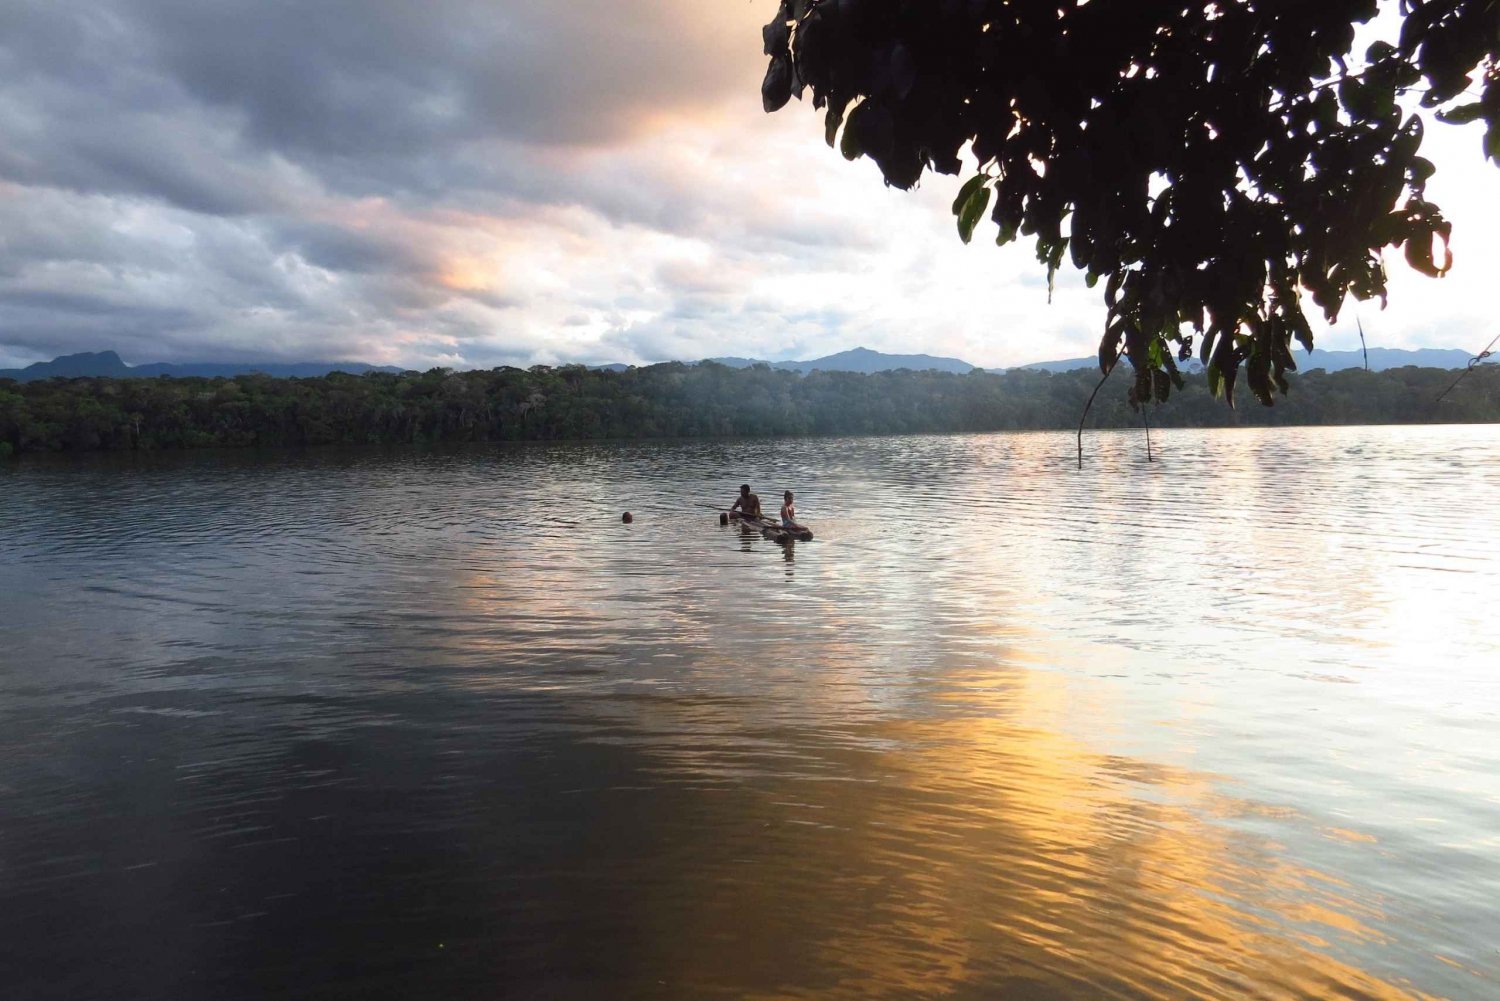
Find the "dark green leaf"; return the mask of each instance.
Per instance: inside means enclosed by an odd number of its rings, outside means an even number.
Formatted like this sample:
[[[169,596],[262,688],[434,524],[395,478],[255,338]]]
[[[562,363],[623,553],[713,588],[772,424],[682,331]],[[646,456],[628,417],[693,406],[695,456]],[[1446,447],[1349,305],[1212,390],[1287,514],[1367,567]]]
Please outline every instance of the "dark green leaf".
[[[1479,102],[1469,104],[1437,112],[1437,117],[1445,123],[1461,125],[1480,120],[1485,117],[1485,110],[1483,104]]]
[[[790,36],[790,32],[786,21],[779,17],[763,27],[763,46],[764,54],[768,56],[778,56],[788,51]]]
[[[1164,358],[1164,340],[1158,336],[1149,340],[1147,355],[1149,365],[1154,369],[1163,367],[1165,363]]]
[[[1433,261],[1432,238],[1430,232],[1422,232],[1413,236],[1405,242],[1404,255],[1407,262],[1413,268],[1430,277],[1439,277],[1441,272]]]
[[[786,55],[777,55],[771,59],[762,86],[763,108],[768,113],[773,112],[784,106],[790,100],[792,83],[792,71],[790,58]]]
[[[957,222],[959,234],[964,243],[970,243],[976,224],[983,216],[989,204],[991,193],[989,188],[982,183],[970,192],[959,213]]]
[[[990,179],[982,173],[977,174],[962,185],[952,205],[952,211],[955,217],[960,216],[970,197]]]
[[[1153,370],[1150,374],[1153,385],[1155,399],[1157,403],[1164,404],[1168,402],[1172,385],[1172,380],[1165,371]]]
[[[846,119],[839,146],[842,156],[847,160],[852,161],[859,158],[864,152],[858,133],[857,121],[862,103],[852,111]]]
[[[1099,368],[1101,373],[1108,374],[1118,361],[1119,353],[1119,334],[1117,329],[1112,325],[1107,328],[1105,336],[1101,340],[1098,353]]]

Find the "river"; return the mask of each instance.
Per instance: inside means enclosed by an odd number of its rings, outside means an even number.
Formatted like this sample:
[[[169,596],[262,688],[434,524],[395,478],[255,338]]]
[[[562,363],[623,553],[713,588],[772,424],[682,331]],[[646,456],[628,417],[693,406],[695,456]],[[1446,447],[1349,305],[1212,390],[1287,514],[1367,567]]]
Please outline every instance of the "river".
[[[1500,427],[1156,431],[1149,464],[1140,433],[1091,433],[1081,472],[1066,433],[748,440],[24,459],[0,465],[0,968],[12,1001],[150,998],[1367,998],[1500,997]],[[787,487],[816,539],[785,548],[715,520],[746,479],[771,509]]]

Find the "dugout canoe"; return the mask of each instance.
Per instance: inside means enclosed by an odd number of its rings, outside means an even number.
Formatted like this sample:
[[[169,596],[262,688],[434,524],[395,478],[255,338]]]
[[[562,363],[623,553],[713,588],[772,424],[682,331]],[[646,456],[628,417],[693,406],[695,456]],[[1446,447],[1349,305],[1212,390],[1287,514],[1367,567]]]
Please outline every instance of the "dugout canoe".
[[[812,541],[813,532],[805,526],[799,525],[792,528],[785,528],[777,521],[764,517],[746,517],[737,514],[729,515],[729,519],[739,523],[744,530],[759,530],[764,538],[777,543],[784,543],[794,541]]]

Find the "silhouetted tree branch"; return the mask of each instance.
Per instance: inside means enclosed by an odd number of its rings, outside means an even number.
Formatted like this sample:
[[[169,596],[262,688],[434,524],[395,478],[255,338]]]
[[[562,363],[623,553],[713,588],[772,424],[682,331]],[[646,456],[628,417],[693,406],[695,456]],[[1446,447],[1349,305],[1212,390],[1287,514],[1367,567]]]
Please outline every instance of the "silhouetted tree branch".
[[[1356,73],[1347,69],[1358,26],[1377,15],[1376,0],[1091,0],[784,0],[762,36],[770,63],[761,92],[768,112],[810,91],[813,107],[824,110],[825,138],[851,160],[868,155],[891,185],[910,189],[927,169],[958,175],[966,147],[979,166],[953,203],[959,234],[967,242],[987,214],[1001,244],[1026,236],[1051,280],[1066,260],[1084,272],[1090,288],[1102,281],[1107,313],[1100,354],[1101,372],[1111,367],[1113,345],[1122,342],[1135,370],[1135,398],[1164,400],[1178,378],[1173,361],[1199,355],[1213,389],[1230,400],[1241,368],[1253,395],[1268,406],[1294,366],[1291,343],[1313,346],[1305,296],[1333,323],[1347,298],[1386,300],[1382,248],[1401,247],[1408,265],[1435,278],[1451,268],[1450,224],[1425,192],[1435,166],[1419,154],[1425,127],[1423,115],[1403,113],[1397,98],[1416,87],[1441,121],[1486,123],[1485,154],[1500,164],[1500,4],[1493,0],[1399,0],[1400,38],[1370,44]]]

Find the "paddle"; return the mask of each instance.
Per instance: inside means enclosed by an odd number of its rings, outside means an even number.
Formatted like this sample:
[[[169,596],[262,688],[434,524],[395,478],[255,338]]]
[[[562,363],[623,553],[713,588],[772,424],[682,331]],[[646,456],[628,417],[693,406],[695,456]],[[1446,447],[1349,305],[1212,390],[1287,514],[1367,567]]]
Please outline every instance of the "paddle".
[[[771,521],[765,514],[755,515],[750,515],[740,511],[736,511],[701,502],[697,502],[694,506],[698,506],[708,508],[733,517],[738,517],[743,520],[760,520]]]
[[[729,514],[740,517],[764,517],[764,515],[757,516],[747,515],[742,512],[720,507],[716,505],[706,504],[700,502],[694,505],[714,510],[722,514]]]

